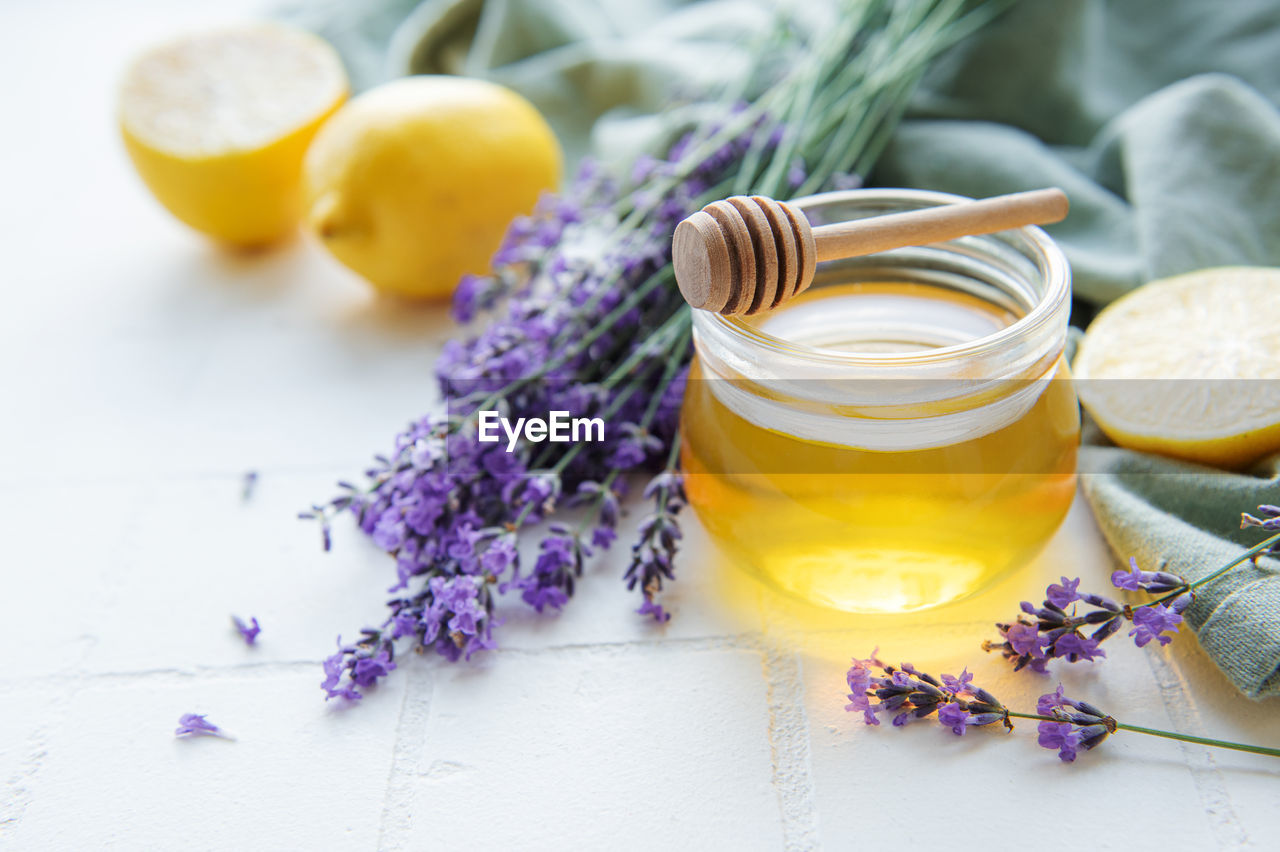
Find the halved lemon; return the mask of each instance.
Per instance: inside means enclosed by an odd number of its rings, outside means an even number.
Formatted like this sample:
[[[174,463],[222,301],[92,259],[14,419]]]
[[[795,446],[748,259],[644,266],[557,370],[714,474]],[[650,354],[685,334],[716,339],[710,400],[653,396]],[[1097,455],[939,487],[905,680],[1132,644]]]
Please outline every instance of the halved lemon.
[[[261,24],[189,36],[150,50],[137,58],[127,70],[120,90],[118,115],[126,147],[139,174],[158,200],[181,221],[219,240],[238,245],[252,246],[274,242],[294,229],[302,214],[301,164],[308,145],[321,124],[346,98],[348,87],[342,64],[333,48],[313,34],[280,26]]]
[[[1088,328],[1072,367],[1082,402],[1108,437],[1122,446],[1222,467],[1239,467],[1280,449],[1280,268],[1224,267],[1203,270],[1146,284],[1105,308]]]

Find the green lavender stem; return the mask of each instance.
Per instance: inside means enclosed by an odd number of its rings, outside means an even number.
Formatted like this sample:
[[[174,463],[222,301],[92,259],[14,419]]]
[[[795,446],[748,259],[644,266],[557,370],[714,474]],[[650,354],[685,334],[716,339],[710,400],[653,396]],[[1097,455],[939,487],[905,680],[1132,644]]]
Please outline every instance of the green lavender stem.
[[[1184,587],[1173,591],[1146,606],[1151,606],[1165,603],[1214,580],[1229,570],[1258,555],[1280,541],[1280,533],[1268,538],[1233,560],[1202,578],[1189,583]]]
[[[1201,737],[1122,723],[1115,722],[1116,729],[1149,735],[1178,741],[1257,754],[1280,757],[1280,748],[1274,748]],[[1040,721],[1065,722],[1065,720],[1046,715],[1021,713],[1012,711],[1006,711],[1009,717]]]

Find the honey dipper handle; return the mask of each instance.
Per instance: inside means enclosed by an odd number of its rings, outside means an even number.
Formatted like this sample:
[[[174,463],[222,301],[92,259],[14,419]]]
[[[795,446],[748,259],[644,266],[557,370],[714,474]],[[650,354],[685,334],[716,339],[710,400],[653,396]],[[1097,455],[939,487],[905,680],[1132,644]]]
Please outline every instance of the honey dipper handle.
[[[867,255],[900,247],[925,245],[969,235],[986,234],[1033,224],[1046,224],[1060,221],[1066,217],[1069,205],[1065,193],[1056,187],[903,212],[821,226],[813,229],[817,261]]]

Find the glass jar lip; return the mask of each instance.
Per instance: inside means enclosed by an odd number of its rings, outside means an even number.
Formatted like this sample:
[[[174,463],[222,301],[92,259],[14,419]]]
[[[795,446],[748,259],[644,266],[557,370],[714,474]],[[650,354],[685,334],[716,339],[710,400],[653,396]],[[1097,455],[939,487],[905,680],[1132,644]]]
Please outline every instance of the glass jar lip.
[[[1057,316],[1070,295],[1070,267],[1063,252],[1044,230],[1035,225],[1003,232],[1020,234],[1034,253],[1033,258],[1045,278],[1045,292],[1033,308],[1015,322],[991,334],[958,344],[911,353],[856,353],[814,347],[780,338],[748,325],[742,319],[707,311],[694,310],[695,316],[702,316],[732,336],[745,338],[754,345],[796,358],[829,365],[882,367],[938,364],[981,355],[1004,348],[1019,340],[1033,335]],[[975,200],[966,196],[935,191],[901,188],[872,188],[832,191],[801,197],[787,202],[804,210],[819,203],[824,205],[863,201],[924,201],[921,207]]]

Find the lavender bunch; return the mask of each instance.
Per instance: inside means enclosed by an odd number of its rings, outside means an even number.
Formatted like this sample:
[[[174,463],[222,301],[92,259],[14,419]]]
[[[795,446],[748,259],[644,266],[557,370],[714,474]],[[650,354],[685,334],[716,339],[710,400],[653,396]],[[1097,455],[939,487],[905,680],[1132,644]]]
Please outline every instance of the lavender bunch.
[[[835,184],[852,185],[871,167],[931,59],[993,17],[1007,3],[941,0],[913,3],[874,0],[848,4],[839,17],[807,41],[788,25],[755,50],[761,65],[720,95],[711,113],[669,147],[616,172],[586,162],[565,194],[543,198],[532,215],[514,222],[493,262],[493,275],[466,277],[457,288],[453,309],[460,321],[485,320],[479,332],[448,343],[435,369],[446,406],[407,426],[387,455],[377,457],[361,485],[341,484],[341,495],[302,514],[319,522],[327,550],[334,516],[347,513],[395,562],[387,619],[324,661],[327,695],[353,698],[394,670],[397,645],[457,660],[495,646],[496,599],[509,593],[539,612],[566,605],[593,554],[612,545],[630,473],[654,475],[643,494],[652,504],[623,580],[643,597],[638,613],[660,622],[670,617],[659,598],[672,579],[680,534],[677,517],[686,500],[678,472],[678,414],[691,352],[691,316],[673,281],[670,238],[678,221],[715,199],[740,192],[788,197]],[[481,411],[496,411],[510,422],[563,410],[571,418],[604,421],[604,440],[559,445],[516,435],[509,447],[478,440]],[[519,539],[525,530],[554,516],[558,522],[541,527],[535,557],[522,563]],[[782,64],[770,60],[784,50],[794,61]]]
[[[1163,571],[1143,571],[1131,556],[1129,571],[1117,570],[1110,577],[1116,589],[1153,595],[1155,599],[1138,605],[1122,604],[1101,595],[1078,591],[1081,580],[1065,578],[1047,587],[1045,601],[1038,607],[1024,600],[1021,604],[1022,614],[1012,623],[996,623],[1002,642],[984,641],[983,650],[998,651],[1018,669],[1028,668],[1045,674],[1049,660],[1090,661],[1107,656],[1100,645],[1130,623],[1128,634],[1140,648],[1155,640],[1161,646],[1169,644],[1183,620],[1182,614],[1194,600],[1196,590],[1237,566],[1265,554],[1280,553],[1280,532],[1197,581],[1189,581],[1178,575]],[[1242,512],[1241,528],[1258,527],[1268,531],[1280,530],[1280,507],[1263,505],[1257,509],[1259,517]]]
[[[879,726],[878,712],[893,713],[892,724],[896,727],[931,717],[960,737],[970,728],[1001,724],[1004,729],[1013,731],[1015,718],[1037,721],[1038,745],[1056,751],[1063,762],[1073,762],[1080,753],[1094,748],[1120,730],[1187,742],[1280,757],[1280,749],[1210,739],[1122,723],[1091,704],[1067,697],[1061,684],[1054,692],[1040,696],[1035,713],[1012,711],[987,690],[975,685],[966,668],[958,677],[943,673],[939,679],[905,662],[896,668],[879,661],[873,652],[870,659],[855,659],[846,676],[849,692],[846,711],[862,713],[865,724]]]

